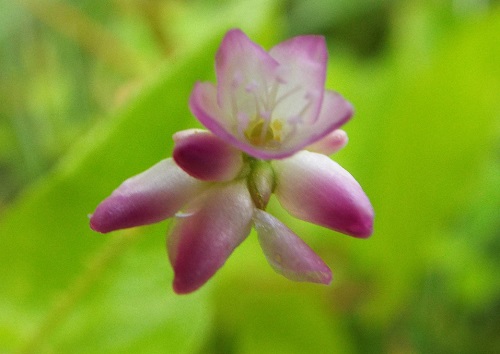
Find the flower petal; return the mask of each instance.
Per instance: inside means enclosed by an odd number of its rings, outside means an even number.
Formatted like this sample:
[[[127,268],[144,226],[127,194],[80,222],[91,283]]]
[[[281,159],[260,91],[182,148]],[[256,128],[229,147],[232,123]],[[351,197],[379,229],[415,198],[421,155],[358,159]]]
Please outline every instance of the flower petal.
[[[173,138],[174,143],[176,143],[189,136],[193,134],[203,133],[208,132],[207,130],[195,128],[190,128],[192,129],[188,129],[180,131],[179,131],[173,134],[172,138]]]
[[[186,201],[201,190],[203,183],[189,176],[176,165],[172,159],[165,159],[140,174],[128,179],[119,186],[110,196],[100,203],[90,218],[90,226],[93,230],[104,233],[120,229],[138,226],[157,222],[172,216],[181,208]]]
[[[240,151],[222,141],[218,137],[207,131],[199,131],[189,134],[177,135],[175,139],[176,141],[173,153],[173,157],[176,163],[186,172],[193,177],[206,181],[228,181],[234,179],[240,172],[243,166],[243,158]]]
[[[280,203],[286,210],[297,218],[330,228],[343,233],[358,237],[367,237],[372,234],[373,226],[373,209],[367,197],[358,183],[346,170],[326,156],[321,154],[303,151],[288,159],[273,161],[273,166],[276,172],[277,184],[275,193]]]
[[[338,93],[330,90],[326,90],[323,99],[321,110],[317,122],[310,127],[322,133],[317,135],[311,134],[312,138],[309,143],[310,144],[319,140],[333,131],[339,128],[350,120],[354,112],[353,106]]]
[[[285,62],[282,66],[260,47],[253,43],[240,30],[233,30],[226,35],[217,55],[217,87],[209,83],[196,83],[190,98],[190,109],[202,124],[225,142],[259,159],[278,159],[288,157],[309,145],[323,138],[349,120],[353,112],[352,106],[337,93],[323,90],[326,61],[326,48],[322,37],[304,36],[289,40],[274,47],[271,52]],[[261,137],[256,142],[248,137]],[[289,58],[296,52],[298,59]],[[301,49],[301,45],[305,46],[306,50]]]
[[[347,134],[344,130],[338,129],[332,132],[320,140],[308,146],[307,145],[307,150],[313,152],[322,153],[320,154],[330,155],[340,150],[345,147],[348,142],[348,138]]]
[[[239,148],[253,156],[262,159],[280,159],[288,157],[316,142],[324,138],[347,122],[351,117],[353,113],[353,109],[352,105],[336,92],[327,90],[324,95],[320,114],[318,120],[312,124],[302,123],[297,123],[293,131],[286,140],[283,141],[279,149],[273,150],[262,149],[254,146],[245,147],[242,142],[234,144]]]
[[[224,128],[217,119],[218,115],[222,114],[216,103],[216,87],[209,83],[197,83],[194,88],[190,98],[190,107],[193,114],[197,117],[199,121],[213,133],[226,142],[256,158],[263,159],[280,159],[290,156],[309,145],[324,138],[348,121],[351,117],[353,113],[353,109],[350,103],[343,99],[339,94],[332,91],[325,91],[322,109],[318,121],[312,125],[308,124],[301,124],[297,125],[296,130],[278,149],[274,150],[254,146],[243,139],[239,139]]]
[[[313,250],[294,233],[277,219],[271,215],[259,209],[255,209],[254,214],[254,222],[258,235],[260,244],[268,261],[275,271],[281,274],[291,280],[330,284],[332,277],[330,269]]]
[[[223,125],[223,121],[219,118],[224,114],[218,106],[216,97],[217,93],[214,85],[210,83],[196,83],[194,88],[191,94],[189,104],[191,111],[202,124],[214,134],[227,143],[242,151],[243,151],[254,157],[262,159],[280,158],[289,156],[299,150],[302,146],[295,148],[291,151],[282,151],[281,149],[277,151],[269,150],[251,145],[244,137],[232,132],[237,130],[237,122],[233,122],[234,125],[233,130],[228,129]]]
[[[212,83],[204,82],[197,82],[194,87],[189,99],[189,106],[192,113],[204,126],[216,135],[226,141],[229,139],[236,139],[226,129],[223,124],[224,122],[223,116],[224,114],[217,104],[217,88]]]
[[[278,63],[261,47],[253,42],[240,29],[234,29],[227,32],[216,55],[217,95],[217,101],[219,105],[232,119],[236,118],[237,112],[244,112],[250,116],[256,115],[255,94],[267,94],[267,86],[273,79]]]
[[[176,216],[174,224],[168,238],[168,254],[175,273],[173,287],[175,292],[181,294],[192,292],[204,284],[223,264],[236,247],[246,238],[250,231],[252,222],[253,205],[248,191],[244,182],[240,182],[221,186],[213,187],[187,206],[183,213]]]
[[[280,64],[279,79],[283,86],[280,87],[281,93],[287,97],[281,100],[279,92],[277,99],[281,102],[275,107],[274,116],[287,118],[292,117],[300,117],[304,122],[309,123],[316,121],[321,108],[323,97],[326,74],[328,54],[324,37],[311,35],[305,35],[292,38],[277,45],[272,48],[268,53]]]

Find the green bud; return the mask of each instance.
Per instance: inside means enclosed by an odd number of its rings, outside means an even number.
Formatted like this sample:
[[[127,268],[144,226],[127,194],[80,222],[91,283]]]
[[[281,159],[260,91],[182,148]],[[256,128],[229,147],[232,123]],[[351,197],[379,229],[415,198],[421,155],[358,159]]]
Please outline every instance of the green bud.
[[[275,186],[275,179],[274,172],[271,166],[268,162],[257,160],[251,161],[251,170],[247,180],[249,192],[255,205],[258,209],[265,210]]]

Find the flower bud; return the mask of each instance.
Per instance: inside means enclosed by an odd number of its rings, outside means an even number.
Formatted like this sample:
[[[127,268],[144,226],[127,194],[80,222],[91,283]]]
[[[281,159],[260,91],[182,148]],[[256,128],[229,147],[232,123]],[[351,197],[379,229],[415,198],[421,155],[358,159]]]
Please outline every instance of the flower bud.
[[[258,209],[265,210],[275,186],[275,178],[273,169],[269,163],[261,160],[255,160],[251,162],[251,171],[247,179],[248,187],[250,194],[255,205]]]

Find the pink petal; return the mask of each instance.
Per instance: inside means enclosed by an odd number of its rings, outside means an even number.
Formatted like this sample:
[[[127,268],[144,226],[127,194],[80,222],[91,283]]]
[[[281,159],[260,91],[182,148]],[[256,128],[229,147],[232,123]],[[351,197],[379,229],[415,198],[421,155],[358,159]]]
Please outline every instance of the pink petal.
[[[322,139],[346,123],[353,115],[353,106],[339,94],[333,91],[326,90],[323,99],[321,110],[317,121],[313,124],[304,126],[302,130],[298,133],[298,137],[294,140],[303,142],[302,148],[314,143]]]
[[[240,151],[227,144],[211,133],[206,131],[200,131],[189,134],[177,135],[175,139],[176,141],[173,153],[173,157],[176,163],[186,172],[193,177],[206,181],[228,181],[234,179],[240,172],[243,166],[243,158]]]
[[[297,37],[278,45],[271,50],[272,55],[284,63],[279,63],[259,46],[250,41],[247,36],[238,30],[231,30],[225,37],[217,54],[216,62],[218,83],[217,87],[209,83],[196,83],[190,98],[190,107],[192,112],[204,126],[227,143],[258,159],[276,159],[288,157],[307,146],[323,138],[349,120],[353,112],[352,106],[337,93],[323,90],[326,67],[326,47],[322,37],[312,36]],[[271,145],[256,146],[245,137],[251,119],[270,119],[283,125],[283,136]]]
[[[277,186],[275,193],[282,206],[294,216],[300,219],[324,226],[343,233],[362,238],[371,236],[373,228],[373,209],[367,197],[358,183],[350,174],[339,165],[324,155],[307,151],[303,151],[288,159],[273,161],[273,166],[276,172]]]
[[[174,143],[176,143],[189,136],[195,134],[208,132],[207,130],[195,128],[191,128],[193,129],[188,129],[180,131],[177,132],[173,134],[172,138],[173,138]]]
[[[235,135],[234,135],[224,126],[225,122],[224,113],[219,107],[217,103],[217,89],[212,83],[202,83],[198,82],[193,89],[189,101],[189,107],[194,116],[208,129],[213,133],[226,142],[235,146],[242,144]]]
[[[321,153],[326,155],[330,155],[340,150],[345,147],[348,142],[348,138],[347,134],[344,130],[338,129],[332,132],[320,140],[316,142],[311,145],[307,146],[307,150],[313,152]]]
[[[203,125],[222,140],[238,149],[247,153],[252,156],[262,159],[268,159],[283,155],[288,157],[296,151],[270,151],[256,147],[247,142],[243,136],[239,137],[236,132],[234,133],[223,125],[224,121],[218,117],[225,115],[217,105],[216,93],[217,94],[215,86],[209,83],[196,83],[190,97],[189,105],[192,112]]]
[[[165,159],[144,172],[126,180],[107,198],[99,204],[90,219],[90,227],[94,230],[102,233],[106,233],[111,231],[153,223],[173,216],[182,206],[186,201],[201,190],[203,184],[188,175],[177,166],[172,159]]]
[[[173,286],[175,292],[181,294],[192,292],[201,286],[221,267],[232,252],[246,237],[250,232],[252,221],[253,205],[248,191],[244,182],[240,182],[213,187],[191,203],[176,218],[168,239],[168,252],[175,274]]]
[[[324,95],[320,114],[318,119],[313,123],[307,123],[297,124],[295,133],[285,140],[278,150],[267,150],[252,146],[246,149],[239,145],[237,146],[251,155],[261,159],[280,159],[291,156],[297,152],[318,141],[324,138],[347,122],[351,117],[353,113],[352,105],[336,92],[326,90]]]
[[[280,88],[288,96],[275,108],[274,115],[277,117],[284,117],[285,119],[291,116],[300,117],[304,122],[311,123],[317,119],[322,104],[326,74],[328,54],[324,37],[320,36],[307,35],[292,38],[277,45],[270,50],[270,54],[280,65],[279,79],[284,85]],[[303,107],[308,107],[305,111]]]
[[[274,72],[278,64],[263,48],[253,42],[239,29],[234,29],[227,32],[216,55],[217,92],[217,101],[220,107],[225,109],[226,113],[234,115],[235,111],[245,112],[250,115],[252,111],[255,113],[255,100],[252,94],[252,89],[258,92],[267,93],[267,84],[273,80]]]
[[[272,57],[282,65],[294,67],[300,66],[299,68],[304,69],[318,77],[323,81],[319,87],[324,88],[324,80],[326,73],[328,54],[324,37],[315,35],[304,35],[295,37],[280,43],[272,48],[269,53]]]
[[[332,276],[330,269],[313,250],[294,233],[277,219],[271,215],[257,208],[254,213],[254,220],[260,243],[263,250],[268,261],[275,271],[281,274],[287,278],[296,281],[304,281],[327,284],[331,284]]]
[[[279,159],[287,157],[323,138],[338,128],[349,120],[353,112],[352,106],[338,94],[332,91],[325,91],[322,109],[317,122],[313,124],[304,124],[298,125],[296,134],[286,141],[277,150],[270,150],[252,145],[243,138],[239,138],[234,134],[231,133],[222,126],[217,117],[222,114],[216,103],[216,90],[215,86],[209,83],[197,83],[194,88],[190,98],[190,107],[193,114],[197,117],[199,121],[213,133],[226,142],[256,158],[263,159]]]

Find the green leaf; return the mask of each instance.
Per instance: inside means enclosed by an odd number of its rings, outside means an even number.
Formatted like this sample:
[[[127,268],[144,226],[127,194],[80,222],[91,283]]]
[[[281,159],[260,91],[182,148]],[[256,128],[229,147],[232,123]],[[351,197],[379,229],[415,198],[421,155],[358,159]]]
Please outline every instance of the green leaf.
[[[346,333],[346,328],[332,313],[328,312],[324,304],[314,302],[312,297],[298,293],[287,293],[283,292],[274,294],[268,293],[252,294],[244,299],[245,303],[243,314],[245,320],[234,325],[239,326],[238,353],[278,353],[282,354],[293,353],[352,353],[353,349]]]
[[[239,23],[254,38],[269,38],[268,25],[275,2],[243,1],[234,7],[222,8],[218,14],[223,20],[206,27],[202,41],[173,65],[167,66],[125,107],[112,118],[103,122],[81,139],[47,178],[28,189],[4,215],[0,225],[0,266],[4,269],[0,283],[0,351],[110,353],[117,352],[166,352],[173,353],[196,352],[205,339],[212,312],[208,299],[209,286],[193,295],[182,297],[173,294],[171,287],[172,274],[165,250],[166,223],[101,236],[89,229],[87,215],[125,179],[144,170],[169,155],[172,148],[171,134],[197,124],[188,109],[188,98],[195,81],[213,78],[214,55],[225,31]]]
[[[122,254],[132,243],[122,232],[109,236],[98,235],[89,230],[87,214],[124,179],[143,170],[166,156],[171,145],[168,135],[191,124],[186,102],[194,81],[204,77],[213,64],[213,54],[220,36],[176,67],[167,70],[128,107],[111,120],[100,126],[83,140],[51,176],[26,193],[8,213],[0,226],[0,234],[7,236],[1,239],[0,255],[3,268],[14,270],[4,275],[1,283],[2,305],[9,311],[0,311],[8,317],[2,319],[2,327],[10,338],[0,341],[14,347],[26,342],[29,348],[42,347],[53,332],[75,311],[83,311],[81,315],[85,320],[78,325],[78,338],[87,338],[87,342],[77,345],[84,351],[99,341],[85,334],[100,330],[101,336],[112,337],[110,331],[117,331],[118,322],[112,326],[106,326],[105,320],[94,322],[94,327],[84,323],[100,316],[109,320],[122,306],[142,300],[142,295],[122,289],[102,303],[109,305],[96,313],[93,309],[101,303],[97,295],[87,311],[79,307],[80,303],[97,284],[118,281],[119,277],[105,281],[109,267],[122,258]],[[137,250],[128,257],[142,257],[145,282],[144,286],[148,287],[146,279],[156,273],[165,274],[161,282],[155,283],[156,291],[147,294],[155,301],[161,300],[161,292],[166,296],[157,305],[159,313],[165,313],[178,302],[172,294],[168,280],[171,276],[164,247],[164,230],[156,230],[156,235],[149,235],[146,228],[139,231],[137,237],[143,239],[146,255],[157,248],[163,253],[162,266],[147,272],[150,261]],[[183,336],[191,337],[194,332],[199,330],[197,323],[207,325],[208,306],[203,306],[205,299],[197,297],[184,299],[185,313],[180,313],[178,319],[184,317],[197,319],[187,324],[175,342],[189,344]],[[172,321],[165,315],[159,323],[148,323],[145,316],[143,322],[122,322],[144,327],[141,332],[168,328]],[[124,337],[134,343],[144,335],[140,332],[132,331]],[[101,352],[120,352],[119,348],[104,345]],[[97,261],[97,266],[91,265],[103,256],[104,262]],[[134,277],[121,275],[130,281],[134,281]],[[20,324],[18,318],[27,319]]]
[[[354,102],[357,112],[352,122],[346,128],[350,136],[350,143],[337,158],[357,178],[373,202],[375,213],[375,232],[372,238],[363,242],[341,241],[350,251],[350,256],[369,272],[375,289],[365,307],[367,321],[388,321],[398,312],[405,308],[412,297],[420,293],[423,280],[428,271],[445,259],[449,262],[461,262],[447,257],[446,243],[450,218],[460,212],[478,190],[484,164],[489,162],[497,136],[498,113],[500,109],[500,75],[498,63],[500,48],[497,34],[500,30],[499,13],[464,25],[456,31],[449,32],[423,64],[416,56],[413,61],[397,62],[397,56],[384,66],[367,68],[358,74],[349,63],[332,78],[332,85]],[[411,40],[410,34],[400,40]]]

